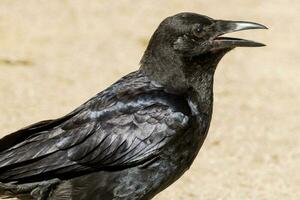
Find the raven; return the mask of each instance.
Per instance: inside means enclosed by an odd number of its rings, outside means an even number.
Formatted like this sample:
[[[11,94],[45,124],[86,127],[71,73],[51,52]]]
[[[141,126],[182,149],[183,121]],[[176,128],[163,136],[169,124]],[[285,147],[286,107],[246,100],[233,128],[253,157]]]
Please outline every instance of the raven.
[[[207,134],[212,116],[213,100],[213,77],[218,63],[225,54],[236,47],[259,47],[265,44],[247,40],[221,36],[231,32],[250,29],[267,29],[263,25],[251,22],[217,20],[198,14],[185,12],[174,15],[163,20],[151,38],[141,61],[139,70],[125,76],[67,115],[58,119],[42,121],[5,136],[0,141],[0,196],[11,197],[16,197],[20,199],[61,200],[73,199],[78,200],[86,199],[91,200],[148,200],[177,180],[191,165],[203,143]]]

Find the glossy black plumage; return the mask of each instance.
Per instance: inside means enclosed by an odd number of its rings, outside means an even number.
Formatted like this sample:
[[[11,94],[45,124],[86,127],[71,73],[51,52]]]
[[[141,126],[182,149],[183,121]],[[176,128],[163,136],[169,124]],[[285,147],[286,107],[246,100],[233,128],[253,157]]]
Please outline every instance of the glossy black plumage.
[[[232,26],[233,22],[224,21],[220,22],[204,16],[191,13],[181,13],[163,21],[153,36],[141,62],[141,68],[137,71],[129,74],[69,114],[59,119],[44,121],[22,129],[5,137],[0,140],[0,196],[18,197],[22,199],[51,199],[58,200],[69,199],[132,200],[136,199],[143,200],[149,199],[175,181],[189,168],[198,152],[207,134],[212,114],[213,94],[213,76],[217,65],[221,58],[230,50],[237,46],[259,46],[258,43],[246,40],[223,39],[213,40],[222,33],[229,32],[239,29]],[[236,22],[250,28],[262,28],[264,26],[247,22]],[[194,28],[198,30],[200,25],[202,29],[195,33]]]

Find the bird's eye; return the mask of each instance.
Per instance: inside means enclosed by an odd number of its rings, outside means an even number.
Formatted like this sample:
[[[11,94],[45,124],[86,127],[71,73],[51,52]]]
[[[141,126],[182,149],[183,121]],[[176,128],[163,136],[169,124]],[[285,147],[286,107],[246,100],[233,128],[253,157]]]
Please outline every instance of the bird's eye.
[[[203,30],[203,27],[200,25],[198,24],[194,26],[193,31],[194,35],[198,37],[200,36]]]

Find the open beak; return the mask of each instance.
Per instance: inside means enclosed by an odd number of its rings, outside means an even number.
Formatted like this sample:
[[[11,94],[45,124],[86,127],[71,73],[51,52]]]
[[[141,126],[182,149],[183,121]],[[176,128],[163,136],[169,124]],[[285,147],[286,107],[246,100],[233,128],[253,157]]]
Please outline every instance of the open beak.
[[[216,29],[214,30],[216,31],[212,39],[213,41],[213,50],[230,48],[239,47],[258,47],[265,46],[265,44],[249,40],[227,37],[219,37],[221,36],[227,33],[228,33],[245,30],[254,29],[267,29],[267,27],[263,25],[257,23],[241,21],[233,21],[217,20],[215,24]]]

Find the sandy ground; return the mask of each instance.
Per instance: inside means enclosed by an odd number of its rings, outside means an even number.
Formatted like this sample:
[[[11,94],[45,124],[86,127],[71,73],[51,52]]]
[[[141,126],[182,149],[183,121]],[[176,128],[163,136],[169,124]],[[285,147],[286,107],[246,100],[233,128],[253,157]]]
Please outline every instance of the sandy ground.
[[[34,122],[44,119],[55,118],[67,113],[122,76],[138,68],[138,63],[150,36],[163,18],[182,11],[193,11],[217,18],[256,21],[267,25],[271,29],[267,31],[260,30],[234,34],[269,44],[264,48],[237,49],[225,57],[219,66],[215,79],[215,95],[214,114],[208,138],[190,170],[178,181],[154,199],[159,200],[300,200],[300,105],[300,72],[299,37],[300,31],[299,20],[300,0],[247,0],[242,1],[232,0],[181,1],[177,0],[148,1],[144,0],[135,1],[73,0],[0,0],[0,130],[1,136]]]

